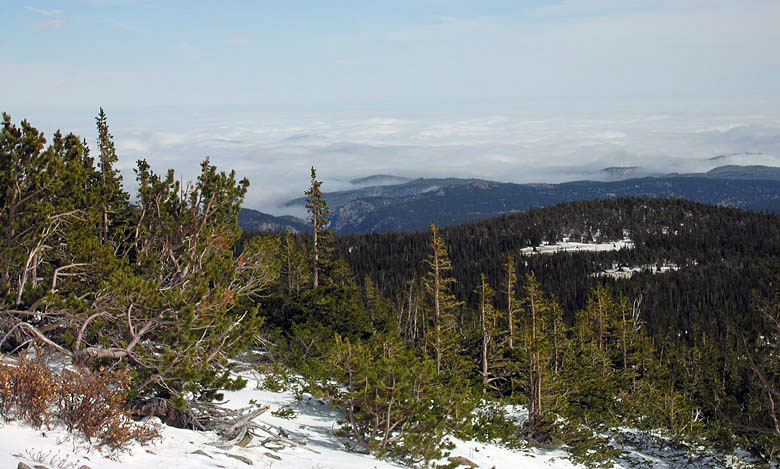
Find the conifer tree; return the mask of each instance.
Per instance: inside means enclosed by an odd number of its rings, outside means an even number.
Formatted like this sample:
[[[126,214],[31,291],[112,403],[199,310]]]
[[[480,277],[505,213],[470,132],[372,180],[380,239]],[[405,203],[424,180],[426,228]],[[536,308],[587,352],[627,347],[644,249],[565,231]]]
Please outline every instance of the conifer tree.
[[[455,310],[460,304],[451,292],[452,285],[457,282],[451,274],[452,266],[447,251],[446,244],[435,224],[431,223],[431,232],[430,251],[425,263],[428,271],[424,279],[425,292],[430,300],[431,312],[430,320],[431,326],[428,333],[430,337],[427,341],[429,347],[432,347],[435,360],[437,373],[441,373],[445,357],[453,352],[457,341],[455,328],[456,324]]]
[[[480,365],[480,373],[482,380],[483,392],[487,392],[493,381],[503,378],[502,374],[498,371],[499,367],[503,365],[501,361],[503,353],[503,349],[498,324],[498,313],[493,305],[495,293],[493,289],[487,283],[485,274],[483,273],[476,292],[480,298],[479,311],[481,338]]]
[[[323,266],[327,264],[332,247],[331,246],[332,231],[327,228],[330,222],[329,216],[329,210],[320,187],[323,182],[316,180],[316,170],[312,165],[311,172],[311,184],[309,189],[305,192],[306,198],[306,208],[310,215],[313,228],[312,263],[312,276],[313,288],[317,288],[320,283],[320,276]]]
[[[113,137],[109,131],[106,114],[101,106],[96,121],[97,126],[99,158],[97,163],[100,176],[99,183],[100,191],[100,204],[102,212],[101,232],[100,241],[105,244],[109,242],[109,231],[113,222],[113,218],[127,205],[130,196],[122,190],[122,177],[114,167],[118,159],[113,141]]]
[[[514,296],[517,279],[514,255],[509,254],[505,265],[506,279],[506,291],[507,313],[508,335],[507,343],[509,350],[514,349],[514,328],[516,320],[515,315],[517,311],[517,308]]]
[[[308,284],[311,274],[306,257],[306,254],[296,241],[296,238],[287,231],[279,239],[280,244],[279,249],[281,256],[281,277],[283,281],[283,287],[289,297],[295,298],[299,295],[304,286]]]
[[[532,428],[537,427],[541,420],[544,412],[543,400],[545,383],[544,377],[547,373],[547,366],[549,362],[547,342],[544,327],[544,318],[548,313],[550,309],[549,303],[545,297],[540,285],[533,274],[526,274],[525,292],[523,301],[526,312],[527,361],[529,402],[529,422]]]

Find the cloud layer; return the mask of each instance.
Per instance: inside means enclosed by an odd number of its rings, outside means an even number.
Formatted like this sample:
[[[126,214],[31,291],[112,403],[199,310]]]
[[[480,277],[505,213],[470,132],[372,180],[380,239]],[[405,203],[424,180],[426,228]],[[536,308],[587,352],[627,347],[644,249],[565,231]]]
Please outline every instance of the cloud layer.
[[[378,173],[410,177],[475,177],[514,183],[548,182],[553,183],[581,179],[606,179],[600,169],[616,166],[640,166],[646,173],[699,172],[727,164],[780,166],[780,119],[746,113],[712,117],[713,113],[613,113],[605,117],[586,108],[577,114],[569,110],[564,115],[548,108],[532,110],[527,106],[509,106],[491,113],[480,109],[455,113],[446,110],[413,112],[363,111],[273,113],[249,112],[221,112],[199,113],[168,110],[140,113],[109,113],[109,121],[120,157],[120,165],[128,187],[132,189],[135,160],[145,158],[159,172],[173,167],[184,180],[196,177],[199,162],[207,156],[223,170],[235,169],[239,176],[249,178],[252,184],[245,205],[273,213],[286,213],[280,204],[303,193],[307,186],[310,166],[315,166],[327,192],[349,188],[349,180]],[[56,121],[62,129],[74,130],[91,142],[96,139],[91,120],[73,113],[71,122]],[[39,120],[32,116],[30,120],[50,135],[57,117]]]

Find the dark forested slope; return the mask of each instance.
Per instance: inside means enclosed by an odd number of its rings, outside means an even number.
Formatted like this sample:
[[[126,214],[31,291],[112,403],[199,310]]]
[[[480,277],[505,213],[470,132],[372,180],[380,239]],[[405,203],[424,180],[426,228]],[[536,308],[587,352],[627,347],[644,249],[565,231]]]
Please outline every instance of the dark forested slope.
[[[748,313],[752,289],[768,292],[780,272],[780,216],[701,204],[679,199],[620,198],[567,203],[443,229],[452,260],[454,276],[458,279],[455,292],[464,300],[475,301],[472,291],[481,273],[485,273],[490,283],[498,287],[504,283],[502,266],[510,253],[516,254],[518,273],[534,272],[547,290],[556,294],[568,312],[584,307],[588,293],[596,283],[607,283],[633,296],[642,295],[645,319],[653,333],[662,334],[672,330],[684,336],[697,330],[723,335],[725,326],[743,322],[749,327]],[[386,296],[400,296],[410,281],[420,277],[429,233],[376,233],[337,237],[337,250],[348,262],[358,279],[368,275]],[[575,241],[614,241],[625,236],[632,238],[636,247],[619,251],[564,253],[553,255],[519,255],[520,248],[567,239]],[[669,264],[677,269],[663,274],[639,273],[628,279],[597,278],[594,274],[612,268]]]

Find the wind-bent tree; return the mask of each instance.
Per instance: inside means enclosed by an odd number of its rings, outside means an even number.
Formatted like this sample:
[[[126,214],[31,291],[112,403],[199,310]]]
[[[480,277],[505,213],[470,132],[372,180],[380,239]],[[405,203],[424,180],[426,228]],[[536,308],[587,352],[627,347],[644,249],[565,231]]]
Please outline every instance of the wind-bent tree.
[[[51,147],[44,150],[46,141],[43,135],[24,120],[19,128],[12,124],[10,116],[3,113],[3,129],[0,133],[0,233],[2,245],[2,290],[5,306],[20,308],[28,290],[37,286],[49,253],[53,250],[54,238],[62,235],[62,227],[78,212],[62,204],[59,195],[64,191],[63,157]],[[35,299],[30,295],[29,300],[34,303]]]
[[[19,348],[38,341],[69,356],[77,366],[87,369],[107,362],[132,369],[133,389],[142,402],[155,402],[172,412],[173,404],[186,409],[193,400],[215,398],[220,390],[241,384],[228,378],[225,363],[250,343],[261,320],[253,299],[279,277],[279,262],[275,250],[263,239],[251,240],[237,258],[231,249],[241,234],[236,218],[249,182],[221,172],[205,161],[197,181],[182,188],[171,170],[164,179],[153,173],[145,161],[140,161],[136,172],[139,184],[137,204],[131,206],[112,167],[115,158],[103,112],[97,120],[105,158],[97,170],[84,144],[72,135],[55,134],[53,144],[44,150],[44,136],[25,122],[17,129],[6,114],[0,134],[0,243],[2,282],[0,289],[0,347]]]
[[[311,184],[309,189],[305,193],[306,197],[306,201],[305,205],[310,215],[313,228],[312,263],[312,282],[315,289],[319,286],[319,274],[327,260],[331,248],[328,244],[330,232],[327,227],[330,222],[329,216],[329,210],[326,202],[323,198],[323,194],[320,188],[322,182],[316,179],[316,171],[313,166],[311,169]]]

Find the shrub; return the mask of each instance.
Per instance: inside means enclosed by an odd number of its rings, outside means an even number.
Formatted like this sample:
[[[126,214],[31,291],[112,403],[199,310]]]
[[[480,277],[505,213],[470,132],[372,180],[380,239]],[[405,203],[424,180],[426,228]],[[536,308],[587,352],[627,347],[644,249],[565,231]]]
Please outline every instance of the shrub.
[[[145,425],[140,425],[131,420],[125,409],[123,393],[130,381],[126,374],[110,374],[96,375],[77,372],[66,372],[61,377],[59,397],[57,401],[59,417],[70,432],[77,431],[83,435],[86,440],[99,446],[107,446],[113,450],[122,450],[134,441],[145,443],[159,437],[156,430]]]
[[[336,407],[344,410],[346,415],[342,425],[342,432],[352,437],[361,449],[367,449],[382,457],[387,457],[406,463],[416,463],[440,458],[447,445],[445,435],[461,427],[471,416],[473,405],[466,390],[452,382],[444,383],[436,373],[435,363],[423,357],[394,340],[376,336],[366,343],[337,338],[327,362],[331,370],[331,379],[318,390]]]
[[[51,408],[57,398],[58,390],[57,379],[45,364],[46,358],[39,353],[33,360],[23,355],[16,364],[5,361],[0,364],[0,411],[4,419],[9,420],[17,418],[27,421],[34,427],[39,428],[43,426],[49,429],[52,417]]]
[[[288,406],[283,406],[276,410],[271,412],[271,415],[281,418],[286,419],[293,419],[296,415],[294,410]]]
[[[134,441],[145,443],[160,437],[156,429],[132,421],[126,408],[123,394],[130,379],[126,375],[113,373],[95,374],[67,371],[60,373],[51,370],[47,365],[47,356],[38,353],[35,358],[22,357],[15,363],[6,361],[0,362],[0,415],[4,420],[22,419],[37,428],[44,426],[49,429],[54,419],[62,422],[70,432],[79,432],[88,442],[114,450],[125,450]]]

